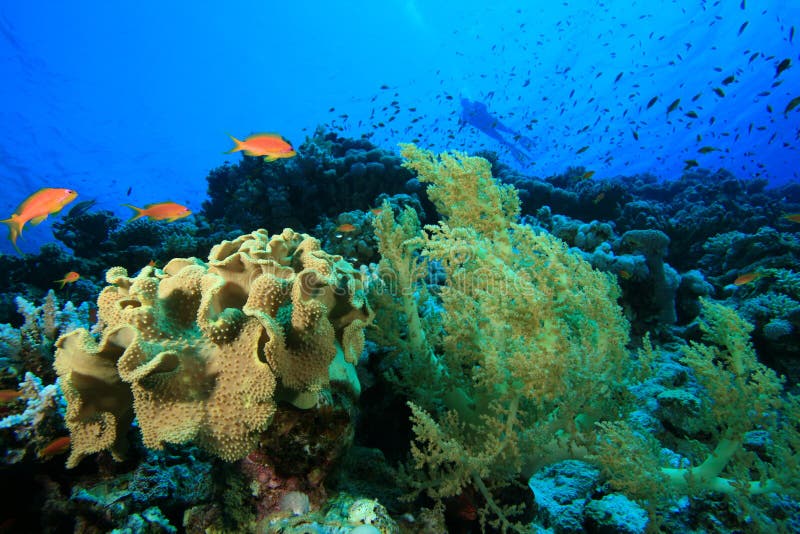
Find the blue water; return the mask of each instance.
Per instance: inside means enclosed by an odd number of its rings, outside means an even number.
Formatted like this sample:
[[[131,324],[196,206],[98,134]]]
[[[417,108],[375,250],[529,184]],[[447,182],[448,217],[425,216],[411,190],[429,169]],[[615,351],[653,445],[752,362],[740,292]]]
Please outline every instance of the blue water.
[[[260,131],[280,132],[297,147],[318,124],[328,124],[353,137],[371,133],[374,143],[387,148],[414,139],[433,149],[500,150],[504,160],[532,176],[547,176],[577,165],[596,171],[595,179],[648,172],[667,180],[679,177],[686,160],[697,160],[701,167],[729,169],[741,178],[764,177],[777,184],[799,178],[800,107],[785,115],[786,103],[800,95],[799,43],[800,1],[638,1],[494,2],[386,0],[380,2],[328,1],[268,2],[146,1],[124,4],[91,0],[80,2],[4,2],[0,8],[0,166],[0,215],[7,216],[32,192],[43,186],[76,188],[82,200],[97,198],[98,206],[128,217],[121,203],[143,204],[173,199],[197,211],[205,196],[207,171],[230,158],[228,133],[241,137]],[[470,127],[458,128],[459,97],[482,100],[507,124],[534,140],[533,160],[521,165],[496,142]],[[48,223],[25,230],[18,244],[26,253],[53,239]],[[776,78],[776,64],[788,57],[793,65]],[[719,149],[704,155],[697,152],[703,145]],[[678,107],[669,115],[666,108],[680,97]],[[3,238],[0,252],[14,252]],[[736,80],[725,86],[722,81],[732,74]]]

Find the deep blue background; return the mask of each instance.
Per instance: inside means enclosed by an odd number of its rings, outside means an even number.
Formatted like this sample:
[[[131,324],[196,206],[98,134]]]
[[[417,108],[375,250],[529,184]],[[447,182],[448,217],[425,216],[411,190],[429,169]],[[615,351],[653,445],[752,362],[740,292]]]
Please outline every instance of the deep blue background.
[[[42,186],[69,187],[126,217],[121,201],[138,205],[172,199],[198,211],[205,194],[207,171],[233,157],[222,154],[230,147],[227,131],[239,137],[258,131],[280,132],[297,146],[319,123],[333,124],[353,136],[374,132],[373,140],[387,149],[414,138],[436,150],[502,148],[471,128],[458,129],[459,96],[484,99],[505,122],[535,139],[535,162],[524,171],[542,177],[578,164],[596,171],[595,180],[647,171],[667,180],[678,177],[687,158],[713,169],[725,167],[743,179],[761,175],[776,183],[799,179],[800,108],[784,117],[786,103],[800,95],[799,34],[790,42],[791,25],[800,23],[800,2],[794,1],[664,1],[473,2],[462,0],[303,1],[153,2],[50,2],[4,2],[0,8],[0,215],[7,216],[31,193]],[[19,243],[26,252],[53,238],[47,223],[24,231]],[[793,66],[775,80],[775,65],[790,57]],[[681,106],[667,117],[666,106],[679,97]],[[696,150],[709,145],[721,150],[702,155]],[[731,74],[737,81],[723,87],[722,80]],[[14,251],[3,238],[0,252]],[[724,88],[724,99],[714,94],[714,87]],[[649,110],[645,106],[654,95],[659,99]],[[698,120],[684,115],[695,110]]]

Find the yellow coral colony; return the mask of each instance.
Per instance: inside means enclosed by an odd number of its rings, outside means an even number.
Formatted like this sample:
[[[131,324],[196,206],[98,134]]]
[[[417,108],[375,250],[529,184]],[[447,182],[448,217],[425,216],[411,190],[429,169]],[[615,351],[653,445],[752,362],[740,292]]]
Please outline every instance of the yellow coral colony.
[[[430,184],[426,191],[442,216],[440,224],[428,227],[418,247],[423,256],[440,264],[448,279],[441,291],[445,335],[438,358],[448,371],[442,378],[458,397],[468,396],[472,407],[458,407],[461,420],[477,418],[498,402],[514,406],[524,398],[534,400],[542,414],[556,408],[576,434],[575,418],[581,416],[592,422],[609,407],[610,388],[622,382],[628,360],[626,349],[628,326],[616,301],[619,291],[610,276],[595,270],[555,237],[518,223],[519,199],[513,187],[494,180],[488,160],[457,153],[436,155],[412,145],[401,145],[406,167],[418,172],[419,181]],[[525,423],[527,434],[538,424],[533,420]]]
[[[136,277],[129,277],[124,268],[114,267],[105,275],[109,284],[98,297],[101,336],[99,342],[84,328],[71,332],[58,339],[55,364],[68,403],[66,421],[72,435],[72,451],[66,465],[75,466],[85,455],[107,449],[118,459],[125,451],[125,434],[135,413],[146,447],[191,441],[230,462],[250,452],[275,411],[276,398],[312,398],[329,382],[329,368],[335,359],[354,366],[363,347],[363,329],[373,315],[365,299],[360,273],[342,258],[322,252],[316,239],[287,229],[271,238],[263,229],[213,247],[207,264],[195,258],[170,260],[161,271],[147,266]]]
[[[411,447],[415,477],[410,486],[436,500],[459,494],[469,484],[479,490],[498,526],[508,531],[511,524],[502,505],[495,501],[488,488],[512,483],[523,473],[527,476],[538,466],[565,457],[578,457],[593,440],[594,421],[617,417],[629,359],[625,348],[628,326],[616,301],[619,291],[611,277],[594,269],[557,238],[517,222],[520,202],[514,188],[494,181],[488,161],[456,152],[436,155],[412,145],[400,145],[406,167],[417,172],[442,219],[420,231],[408,211],[395,222],[384,205],[385,217],[378,217],[376,228],[386,269],[393,267],[400,288],[414,288],[422,282],[398,266],[415,264],[414,254],[438,265],[447,279],[438,289],[441,306],[420,305],[414,299],[394,306],[393,313],[406,316],[434,312],[439,317],[405,321],[409,328],[433,322],[441,325],[441,332],[408,332],[405,338],[419,343],[392,343],[397,347],[422,353],[403,358],[402,374],[412,379],[425,374],[437,377],[409,390],[417,392],[411,406],[415,440]],[[406,291],[425,299],[428,292]],[[384,331],[383,338],[391,338],[391,331]],[[388,324],[381,316],[378,326]]]

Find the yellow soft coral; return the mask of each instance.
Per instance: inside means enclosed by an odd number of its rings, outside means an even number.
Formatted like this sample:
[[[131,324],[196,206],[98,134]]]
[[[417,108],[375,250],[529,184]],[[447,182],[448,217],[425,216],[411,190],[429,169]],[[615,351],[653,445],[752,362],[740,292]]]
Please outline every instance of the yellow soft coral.
[[[68,402],[66,420],[73,438],[68,466],[75,466],[85,455],[109,448],[117,458],[125,451],[125,431],[134,411],[146,446],[159,449],[165,442],[178,443],[193,441],[226,460],[240,459],[254,447],[259,434],[267,428],[279,397],[309,407],[329,380],[329,366],[339,357],[339,366],[355,364],[363,346],[363,329],[372,316],[362,289],[361,274],[341,258],[321,251],[317,240],[289,229],[274,237],[260,230],[213,247],[207,264],[194,258],[173,259],[162,270],[146,267],[134,278],[121,268],[111,268],[106,275],[109,284],[97,299],[103,335],[97,343],[85,329],[77,330],[58,339],[55,365]],[[338,370],[336,376],[353,377]],[[358,393],[357,380],[352,391]]]
[[[417,440],[413,450],[417,476],[411,484],[436,499],[456,494],[468,483],[481,492],[488,502],[482,519],[495,518],[495,525],[510,529],[509,512],[493,499],[491,488],[505,483],[545,462],[581,453],[581,447],[592,440],[593,422],[617,415],[619,395],[623,394],[628,358],[625,348],[628,326],[616,301],[619,291],[612,278],[594,269],[557,239],[517,223],[520,203],[515,190],[492,179],[488,161],[458,153],[436,156],[412,145],[403,145],[406,166],[418,172],[420,181],[431,184],[427,190],[443,220],[413,237],[403,230],[415,226],[406,219],[392,226],[391,221],[378,220],[377,228],[386,270],[398,278],[403,306],[392,309],[407,316],[437,307],[411,298],[421,281],[397,266],[416,264],[415,253],[444,271],[446,282],[440,289],[440,345],[417,346],[435,336],[407,332],[404,338],[418,343],[395,343],[400,348],[422,352],[402,359],[413,364],[405,375],[413,379],[427,368],[430,379],[415,387],[430,390],[419,395],[411,409]],[[408,317],[409,329],[420,322]]]
[[[437,155],[411,144],[401,144],[401,154],[405,159],[403,166],[416,172],[420,182],[431,184],[426,192],[442,217],[453,226],[471,228],[480,233],[488,236],[495,232],[505,232],[511,223],[515,222],[520,212],[520,202],[515,189],[511,186],[497,183],[492,176],[490,163],[483,158],[469,157],[463,153],[456,152]]]
[[[753,327],[729,308],[704,298],[700,325],[705,337],[705,343],[692,342],[682,348],[682,362],[691,367],[702,389],[702,409],[698,415],[711,443],[694,440],[688,455],[695,465],[675,468],[660,465],[659,445],[656,440],[622,422],[602,424],[603,436],[597,455],[612,484],[634,497],[649,501],[653,507],[671,505],[667,497],[676,494],[698,494],[711,491],[738,499],[740,506],[746,507],[751,496],[774,492],[798,495],[800,488],[796,474],[800,459],[800,396],[785,393],[782,378],[759,361],[749,337]],[[747,433],[760,430],[764,451],[747,450]]]

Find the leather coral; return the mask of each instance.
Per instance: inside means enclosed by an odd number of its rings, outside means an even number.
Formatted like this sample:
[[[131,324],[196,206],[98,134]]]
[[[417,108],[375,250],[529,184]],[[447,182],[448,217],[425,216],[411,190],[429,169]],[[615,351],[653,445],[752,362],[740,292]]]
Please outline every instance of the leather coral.
[[[109,449],[117,459],[124,455],[126,430],[135,414],[146,446],[159,449],[165,443],[192,442],[230,462],[250,453],[260,434],[269,426],[278,398],[309,406],[329,380],[329,366],[355,365],[363,347],[363,329],[373,316],[364,294],[360,273],[340,257],[325,253],[315,238],[286,229],[273,237],[262,229],[212,247],[207,263],[195,258],[176,258],[160,269],[147,266],[131,278],[123,268],[113,267],[106,274],[108,285],[98,297],[98,337],[82,328],[58,338],[55,364],[68,403],[66,421],[72,435],[72,451],[67,463],[70,468],[88,454]],[[330,376],[342,376],[339,368]]]

